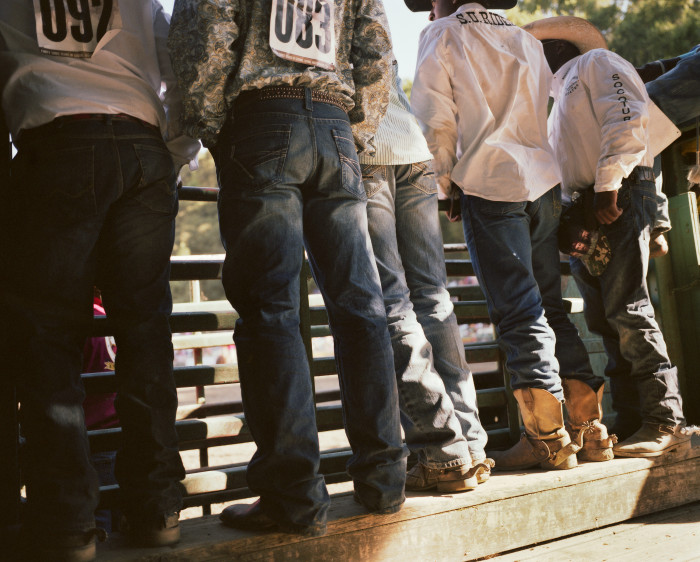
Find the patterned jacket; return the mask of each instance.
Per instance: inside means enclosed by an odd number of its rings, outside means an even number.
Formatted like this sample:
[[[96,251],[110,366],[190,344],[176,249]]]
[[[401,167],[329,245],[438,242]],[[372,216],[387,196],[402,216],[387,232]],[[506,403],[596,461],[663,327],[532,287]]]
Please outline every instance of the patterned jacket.
[[[386,109],[391,77],[392,45],[382,0],[320,0],[321,4],[334,1],[336,49],[335,71],[331,71],[286,60],[275,55],[269,45],[270,17],[273,2],[287,2],[289,7],[299,4],[296,14],[302,13],[307,0],[175,0],[168,45],[174,69],[184,96],[183,125],[186,131],[209,147],[214,146],[234,100],[240,92],[275,85],[308,86],[343,99],[348,111],[358,151],[367,150],[371,153],[373,135]]]

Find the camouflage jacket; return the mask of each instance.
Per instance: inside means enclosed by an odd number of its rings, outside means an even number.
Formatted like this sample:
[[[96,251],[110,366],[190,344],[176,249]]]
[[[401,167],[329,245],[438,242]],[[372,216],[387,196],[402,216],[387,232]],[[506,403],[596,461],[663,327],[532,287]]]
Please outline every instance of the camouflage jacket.
[[[214,146],[234,100],[241,91],[276,85],[288,85],[310,87],[342,98],[347,108],[358,149],[372,151],[373,135],[386,109],[390,84],[392,55],[389,27],[381,0],[335,0],[335,32],[336,42],[335,71],[329,71],[279,58],[272,51],[269,44],[270,16],[273,0],[175,0],[168,45],[174,69],[184,96],[183,126],[189,134],[202,140],[206,146]],[[284,0],[293,6],[296,0]]]

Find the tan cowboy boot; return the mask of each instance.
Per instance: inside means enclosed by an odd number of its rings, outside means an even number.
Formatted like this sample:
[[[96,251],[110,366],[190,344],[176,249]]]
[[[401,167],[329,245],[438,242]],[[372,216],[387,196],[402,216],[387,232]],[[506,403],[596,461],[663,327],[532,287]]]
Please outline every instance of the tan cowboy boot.
[[[609,436],[606,426],[601,422],[603,412],[601,406],[604,384],[595,393],[589,385],[579,380],[565,377],[562,381],[566,403],[567,419],[566,428],[572,440],[583,447],[577,454],[578,460],[589,461],[605,461],[612,460],[614,456],[612,448],[618,438],[614,435]]]
[[[576,452],[581,449],[579,445],[572,442],[564,426],[562,407],[561,402],[553,395],[544,389],[524,388],[513,391],[523,419],[525,430],[519,442],[508,450],[490,452],[490,456],[495,462],[495,470],[519,470],[539,466],[545,469],[569,469],[577,466]]]
[[[618,444],[613,449],[615,456],[622,457],[655,457],[689,448],[691,444],[691,437],[689,432],[683,431],[683,426],[677,426],[654,423],[643,423],[641,428],[629,438]]]

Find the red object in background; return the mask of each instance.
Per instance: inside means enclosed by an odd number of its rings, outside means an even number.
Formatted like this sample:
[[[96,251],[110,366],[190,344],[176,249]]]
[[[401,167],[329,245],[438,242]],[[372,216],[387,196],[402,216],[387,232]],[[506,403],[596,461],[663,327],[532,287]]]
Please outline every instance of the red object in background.
[[[115,393],[103,393],[87,396],[83,404],[86,425],[87,429],[104,429],[119,426],[119,420],[114,405]],[[113,371],[116,352],[116,345],[111,337],[93,337],[87,339],[85,345],[83,353],[83,373]],[[95,297],[93,307],[95,316],[105,316],[105,311],[100,298]]]

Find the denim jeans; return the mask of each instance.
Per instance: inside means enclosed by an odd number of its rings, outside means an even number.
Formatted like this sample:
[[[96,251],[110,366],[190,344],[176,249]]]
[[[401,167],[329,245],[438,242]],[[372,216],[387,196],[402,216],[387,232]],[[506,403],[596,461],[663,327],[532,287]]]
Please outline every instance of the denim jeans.
[[[700,97],[698,93],[700,89],[700,45],[690,52],[685,54],[673,69],[647,84],[646,87],[650,97],[669,118],[677,125],[700,116]]]
[[[506,202],[492,201],[469,195],[462,195],[462,216],[466,241],[477,277],[486,297],[491,320],[495,325],[500,345],[506,356],[506,367],[511,377],[511,388],[542,388],[563,401],[563,394],[559,373],[582,380],[596,389],[602,383],[593,375],[585,349],[575,328],[568,319],[562,305],[559,258],[556,237],[561,209],[560,187],[556,186],[532,202]]]
[[[626,426],[640,421],[675,425],[684,422],[678,384],[677,369],[671,364],[663,336],[655,319],[646,281],[648,267],[650,234],[659,208],[655,182],[642,180],[634,182],[625,179],[618,193],[617,205],[624,212],[613,224],[600,226],[611,247],[611,260],[602,275],[595,277],[590,275],[580,260],[571,257],[571,269],[585,303],[585,317],[589,329],[602,337],[608,359],[606,374],[610,377],[614,408],[623,419],[617,421]],[[636,388],[637,392],[629,391],[630,387]]]
[[[21,427],[26,440],[23,463],[28,499],[26,525],[56,532],[79,532],[94,527],[93,513],[98,499],[98,481],[90,460],[82,407],[84,392],[80,378],[82,349],[93,317],[93,286],[99,286],[117,344],[116,373],[118,381],[117,411],[124,431],[116,468],[125,510],[144,518],[181,509],[179,482],[184,476],[174,427],[177,398],[172,369],[173,355],[169,322],[171,307],[169,276],[177,201],[174,165],[157,129],[141,123],[104,116],[89,119],[62,119],[22,133],[16,143],[18,152],[12,163],[12,189],[2,197],[4,217],[0,239],[0,312],[8,340],[3,340],[2,363],[16,380],[21,407]]]
[[[263,510],[285,527],[311,527],[325,523],[329,500],[323,477],[319,473],[319,448],[308,359],[299,328],[299,277],[306,248],[314,276],[323,295],[333,334],[346,430],[353,452],[347,468],[362,504],[373,509],[399,507],[404,500],[406,450],[401,441],[397,389],[380,283],[367,230],[366,200],[350,124],[346,113],[332,104],[312,102],[309,89],[306,100],[280,99],[255,102],[235,108],[213,152],[220,184],[219,210],[222,241],[227,250],[222,279],[227,297],[240,315],[235,332],[244,411],[258,449],[248,465],[248,487],[260,496]]]
[[[416,452],[421,463],[432,468],[469,465],[472,457],[482,460],[487,437],[479,419],[473,378],[465,359],[464,348],[446,284],[445,264],[437,206],[437,188],[430,163],[415,163],[404,165],[387,166],[363,165],[363,179],[368,198],[367,211],[370,235],[381,281],[393,349],[403,426],[409,448]]]

